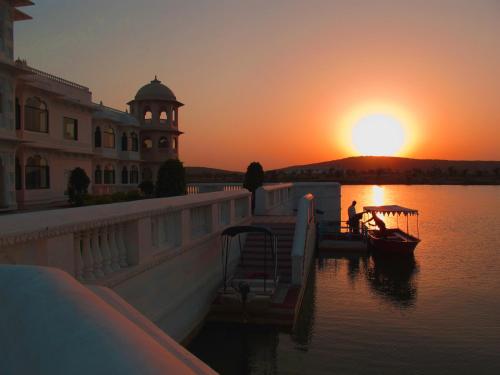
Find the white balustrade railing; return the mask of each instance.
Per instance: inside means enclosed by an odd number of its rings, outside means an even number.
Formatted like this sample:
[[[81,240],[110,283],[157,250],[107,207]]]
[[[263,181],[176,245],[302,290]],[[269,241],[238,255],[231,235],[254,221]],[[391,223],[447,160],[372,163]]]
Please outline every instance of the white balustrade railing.
[[[238,191],[244,188],[241,183],[191,183],[187,185],[187,194],[197,194],[210,192],[223,191]]]
[[[246,190],[235,191],[146,200],[105,205],[42,211],[4,216],[0,217],[0,259],[15,264],[30,264],[55,267],[65,270],[80,280],[93,282],[121,272],[127,268],[145,263],[153,256],[176,254],[191,246],[201,243],[209,236],[218,234],[227,226],[240,224],[251,218],[251,194]]]
[[[299,200],[297,208],[297,213],[294,236],[291,255],[292,257],[292,284],[297,285],[301,285],[306,279],[314,251],[316,234],[315,233],[316,229],[315,216],[315,197],[311,194],[306,194]]]
[[[293,199],[293,183],[282,183],[280,184],[276,184],[264,185],[256,190],[255,199],[255,215],[262,215],[276,213],[282,214],[291,211],[291,207]]]

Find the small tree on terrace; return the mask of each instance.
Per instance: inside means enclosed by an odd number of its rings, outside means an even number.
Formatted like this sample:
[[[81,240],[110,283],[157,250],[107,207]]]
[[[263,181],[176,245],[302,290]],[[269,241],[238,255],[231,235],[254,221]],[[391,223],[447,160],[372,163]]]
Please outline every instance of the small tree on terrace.
[[[71,171],[67,189],[68,189],[69,202],[75,206],[79,206],[83,205],[85,196],[88,194],[88,187],[90,183],[90,180],[85,171],[81,168],[77,167]]]
[[[263,168],[261,164],[257,162],[252,162],[247,168],[247,170],[244,179],[243,187],[249,190],[252,194],[252,212],[255,207],[255,192],[259,187],[263,185],[264,179],[264,172]]]
[[[169,159],[162,164],[159,170],[156,185],[156,197],[167,197],[183,195],[186,193],[186,176],[184,167],[182,162],[177,159]]]

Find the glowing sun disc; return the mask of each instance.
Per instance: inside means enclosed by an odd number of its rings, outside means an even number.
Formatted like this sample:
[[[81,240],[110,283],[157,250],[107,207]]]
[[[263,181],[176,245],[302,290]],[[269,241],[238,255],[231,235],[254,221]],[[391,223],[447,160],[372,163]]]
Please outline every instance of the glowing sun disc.
[[[372,114],[359,119],[352,128],[352,143],[355,149],[362,155],[383,156],[389,156],[397,154],[403,148],[405,141],[405,131],[401,123],[395,118],[391,116],[383,114]]]

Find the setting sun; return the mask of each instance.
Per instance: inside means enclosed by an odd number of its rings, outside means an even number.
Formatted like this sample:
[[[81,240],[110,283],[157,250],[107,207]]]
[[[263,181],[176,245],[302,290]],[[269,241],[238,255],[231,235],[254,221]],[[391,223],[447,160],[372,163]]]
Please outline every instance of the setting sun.
[[[405,141],[405,132],[403,127],[397,119],[388,115],[380,114],[373,114],[362,118],[356,122],[352,129],[352,143],[354,147],[360,154],[376,156],[392,156],[397,154],[403,148]]]

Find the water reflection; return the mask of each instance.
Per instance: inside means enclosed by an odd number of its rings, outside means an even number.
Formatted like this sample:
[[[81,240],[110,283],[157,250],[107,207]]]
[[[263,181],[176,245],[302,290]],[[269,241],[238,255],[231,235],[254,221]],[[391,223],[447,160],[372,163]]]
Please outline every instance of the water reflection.
[[[417,287],[415,275],[419,271],[414,257],[389,257],[375,256],[371,258],[370,264],[365,274],[373,291],[388,301],[399,307],[405,308],[414,306],[417,294]]]
[[[367,281],[371,291],[377,296],[382,297],[384,301],[389,302],[397,307],[406,308],[414,306],[417,295],[417,287],[416,276],[418,272],[418,266],[414,256],[408,257],[366,256],[347,255],[341,254],[328,254],[328,256],[321,256],[317,259],[319,272],[331,272],[338,275],[345,273],[350,284],[353,285],[363,280]]]
[[[313,330],[315,317],[316,299],[316,270],[312,269],[310,273],[307,285],[304,294],[302,306],[294,326],[292,333],[292,338],[297,345],[296,348],[300,350],[307,351],[313,335]]]
[[[201,332],[190,344],[188,349],[197,356],[206,360],[213,369],[222,374],[273,374],[277,373],[276,361],[279,338],[278,330],[272,327],[236,324],[220,323],[215,323],[211,322],[206,324]]]

